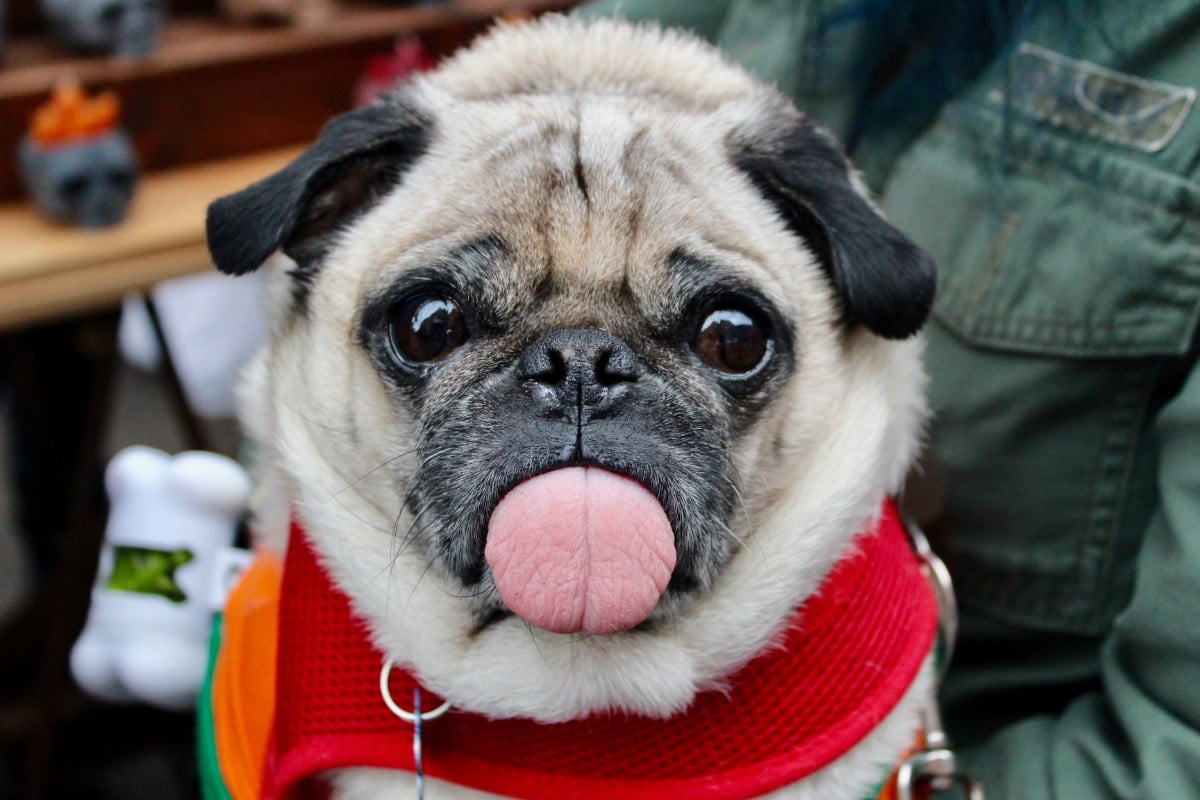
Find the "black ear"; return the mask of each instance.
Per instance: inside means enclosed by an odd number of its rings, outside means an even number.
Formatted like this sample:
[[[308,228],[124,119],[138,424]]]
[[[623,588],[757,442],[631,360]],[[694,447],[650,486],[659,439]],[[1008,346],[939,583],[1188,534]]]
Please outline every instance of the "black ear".
[[[763,139],[758,137],[732,145],[734,161],[778,210],[786,224],[812,248],[826,270],[842,304],[845,321],[862,325],[883,338],[902,339],[917,333],[929,315],[936,287],[936,266],[932,258],[881,217],[851,185],[849,162],[835,143],[806,120],[789,120],[778,134]]]
[[[285,168],[239,192],[214,201],[208,208],[206,230],[209,250],[219,271],[236,275],[256,270],[272,252],[281,248],[301,265],[301,276],[323,253],[325,236],[368,208],[398,182],[406,168],[426,150],[430,135],[430,124],[419,114],[397,102],[367,106],[335,118],[324,127],[314,145]]]

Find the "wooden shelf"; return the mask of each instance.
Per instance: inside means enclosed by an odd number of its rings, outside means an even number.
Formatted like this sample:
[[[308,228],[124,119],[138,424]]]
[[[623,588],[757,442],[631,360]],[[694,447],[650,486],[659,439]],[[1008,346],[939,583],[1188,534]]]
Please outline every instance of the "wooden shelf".
[[[90,84],[111,84],[147,77],[329,47],[367,40],[390,39],[405,33],[439,33],[449,29],[487,23],[499,15],[516,10],[534,13],[570,7],[573,3],[563,0],[459,0],[400,7],[343,4],[328,21],[318,25],[251,25],[233,22],[211,14],[193,14],[172,19],[165,28],[159,49],[145,59],[70,56],[46,35],[27,37],[8,43],[4,67],[0,72],[0,102],[16,96],[47,93],[61,75],[71,74]]]
[[[0,151],[12,152],[30,114],[62,74],[74,74],[93,87],[114,87],[122,97],[125,125],[132,135],[146,175],[140,184],[128,219],[122,225],[103,231],[78,230],[45,222],[23,201],[12,158],[0,158],[0,203],[0,279],[0,331],[112,305],[126,293],[175,276],[211,269],[203,234],[205,207],[212,200],[276,170],[291,159],[329,117],[349,108],[353,89],[370,56],[387,50],[398,35],[417,32],[434,53],[447,53],[501,14],[513,11],[538,12],[569,8],[573,0],[456,0],[452,2],[400,7],[358,4],[340,6],[327,25],[258,27],[233,24],[195,7],[171,21],[160,49],[147,60],[68,57],[42,35],[23,35],[12,41],[5,67],[0,72]]]
[[[25,203],[0,206],[0,240],[5,243],[0,255],[0,332],[114,304],[130,291],[147,288],[162,280],[212,269],[204,238],[205,210],[209,202],[278,170],[300,152],[298,147],[166,171],[143,179],[126,222],[109,229],[91,231],[54,225],[37,216]]]
[[[62,76],[76,76],[90,88],[114,88],[122,99],[123,119],[145,168],[156,170],[310,141],[324,121],[351,106],[355,86],[372,56],[387,53],[397,37],[415,32],[435,55],[447,54],[487,26],[495,16],[513,11],[537,13],[574,6],[573,0],[454,0],[450,2],[394,7],[359,3],[339,5],[330,19],[319,26],[254,26],[230,22],[209,11],[195,10],[170,19],[160,48],[147,59],[87,58],[65,53],[44,34],[18,36],[8,43],[6,61],[0,72],[0,153],[12,153],[32,114]],[[12,158],[0,157],[0,202],[23,196]]]

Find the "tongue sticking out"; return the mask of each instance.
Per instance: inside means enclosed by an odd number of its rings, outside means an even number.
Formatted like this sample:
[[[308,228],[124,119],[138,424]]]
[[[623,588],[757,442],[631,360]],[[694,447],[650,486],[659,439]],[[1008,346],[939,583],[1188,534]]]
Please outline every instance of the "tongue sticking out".
[[[646,488],[631,479],[594,467],[569,467],[539,475],[516,486],[497,505],[490,519],[485,555],[503,602],[516,614],[534,626],[557,633],[609,634],[634,627],[648,616],[668,584],[676,559],[672,528],[660,503]]]

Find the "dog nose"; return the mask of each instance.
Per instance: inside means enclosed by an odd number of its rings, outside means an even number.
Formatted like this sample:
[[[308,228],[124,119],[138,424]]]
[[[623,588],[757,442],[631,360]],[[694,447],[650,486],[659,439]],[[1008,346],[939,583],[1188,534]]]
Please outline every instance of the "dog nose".
[[[610,409],[642,372],[642,364],[634,352],[620,339],[605,331],[595,328],[556,330],[543,336],[525,350],[518,361],[517,375],[520,379],[531,383],[534,397],[550,409],[568,410],[578,408],[585,420],[596,412]]]

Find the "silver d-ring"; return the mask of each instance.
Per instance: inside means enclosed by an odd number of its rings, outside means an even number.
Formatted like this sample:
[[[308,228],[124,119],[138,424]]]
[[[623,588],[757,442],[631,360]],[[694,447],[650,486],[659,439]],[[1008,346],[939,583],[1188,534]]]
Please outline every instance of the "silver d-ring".
[[[383,665],[381,670],[379,684],[381,696],[385,704],[394,715],[410,724],[417,724],[417,715],[399,706],[390,695],[389,681],[390,675],[395,665],[393,660],[389,659]],[[452,705],[448,700],[440,706],[428,712],[422,712],[420,716],[421,721],[428,721],[437,719],[451,709]]]

